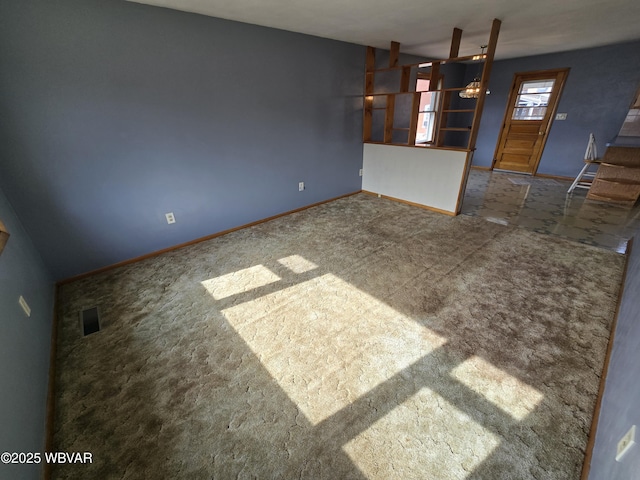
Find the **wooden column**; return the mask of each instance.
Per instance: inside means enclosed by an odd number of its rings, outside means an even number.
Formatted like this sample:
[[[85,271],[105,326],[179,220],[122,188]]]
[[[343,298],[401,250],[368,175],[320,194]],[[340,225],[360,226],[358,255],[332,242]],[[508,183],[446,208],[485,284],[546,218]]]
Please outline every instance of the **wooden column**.
[[[409,92],[410,85],[411,71],[411,66],[409,65],[410,66],[405,66],[401,67],[402,69],[401,79],[400,84],[400,92]]]
[[[480,83],[480,91],[478,96],[469,139],[468,146],[468,150],[474,150],[478,135],[479,127],[486,96],[486,92],[489,82],[501,24],[500,20],[494,18],[492,25],[484,66]]]
[[[373,102],[375,71],[375,48],[371,47],[367,47],[366,55],[365,74],[365,93],[363,109],[364,113],[363,124],[363,141],[367,142],[371,140],[372,130]]]
[[[391,41],[390,43],[389,66],[390,67],[395,67],[398,65],[399,57],[399,50],[400,44],[399,42]]]
[[[459,56],[459,49],[462,35],[463,31],[458,28],[454,28],[453,31],[451,45],[450,49],[449,58],[454,58]]]
[[[384,143],[392,143],[393,135],[393,127],[395,111],[395,94],[389,94],[386,98],[386,105],[384,131]],[[390,41],[389,64],[389,68],[398,67],[399,57],[400,42]]]
[[[446,131],[440,129],[447,127],[448,113],[452,100],[452,92],[443,92],[440,98],[440,104],[438,109],[439,115],[438,115],[436,131],[434,138],[435,146],[443,146],[445,142]],[[459,56],[459,51],[463,30],[456,27],[453,30],[449,55],[449,58],[455,58]],[[439,77],[439,72],[440,62],[433,62],[432,67],[430,86],[430,90],[436,90]]]
[[[392,143],[393,133],[393,124],[395,109],[395,94],[391,94],[387,95],[387,101],[385,114],[384,135],[384,143]]]
[[[412,106],[410,122],[409,129],[408,141],[408,145],[415,145],[416,139],[418,119],[419,119],[419,107],[420,105],[421,93],[417,92],[412,95]]]

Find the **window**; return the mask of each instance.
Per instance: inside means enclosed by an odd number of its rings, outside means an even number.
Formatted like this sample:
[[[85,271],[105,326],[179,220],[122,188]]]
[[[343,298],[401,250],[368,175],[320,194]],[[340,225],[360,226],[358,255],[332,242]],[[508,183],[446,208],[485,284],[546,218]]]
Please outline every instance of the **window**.
[[[516,106],[513,111],[512,120],[544,120],[548,104],[553,88],[555,80],[534,80],[528,81],[522,83],[518,92]]]
[[[435,128],[438,99],[438,92],[428,91],[431,79],[418,77],[416,84],[416,91],[421,92],[420,96],[419,113],[416,132],[416,144],[421,144],[430,143],[434,141]]]

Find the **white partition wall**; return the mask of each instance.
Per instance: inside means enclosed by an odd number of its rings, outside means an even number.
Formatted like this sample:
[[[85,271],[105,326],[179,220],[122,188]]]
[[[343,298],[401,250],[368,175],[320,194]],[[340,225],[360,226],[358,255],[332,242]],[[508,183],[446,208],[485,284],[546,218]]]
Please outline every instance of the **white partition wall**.
[[[462,196],[467,168],[470,155],[468,151],[409,147],[365,143],[363,151],[363,173],[362,190],[421,205],[444,213],[457,214],[459,200]]]

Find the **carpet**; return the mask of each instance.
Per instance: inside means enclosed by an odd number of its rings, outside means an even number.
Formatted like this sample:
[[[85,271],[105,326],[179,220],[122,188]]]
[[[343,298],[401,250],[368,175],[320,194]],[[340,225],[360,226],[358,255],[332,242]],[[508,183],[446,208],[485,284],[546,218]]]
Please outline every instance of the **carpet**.
[[[368,195],[358,194],[61,286],[59,293],[59,326],[56,391],[55,450],[93,453],[93,464],[55,465],[52,478],[141,479],[577,479],[582,465],[625,259],[616,253],[470,217],[450,217]],[[100,307],[102,331],[82,337],[78,312],[93,305]]]

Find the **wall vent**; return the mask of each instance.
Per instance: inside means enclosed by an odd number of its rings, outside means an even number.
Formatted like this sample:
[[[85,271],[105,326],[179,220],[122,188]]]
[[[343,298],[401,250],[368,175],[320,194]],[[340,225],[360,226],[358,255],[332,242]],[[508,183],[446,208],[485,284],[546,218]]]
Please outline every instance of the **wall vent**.
[[[100,324],[98,307],[93,307],[91,308],[85,309],[80,312],[80,319],[82,331],[84,336],[100,331]]]

